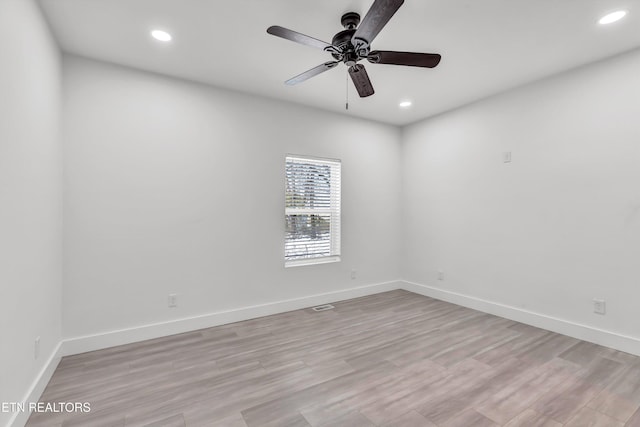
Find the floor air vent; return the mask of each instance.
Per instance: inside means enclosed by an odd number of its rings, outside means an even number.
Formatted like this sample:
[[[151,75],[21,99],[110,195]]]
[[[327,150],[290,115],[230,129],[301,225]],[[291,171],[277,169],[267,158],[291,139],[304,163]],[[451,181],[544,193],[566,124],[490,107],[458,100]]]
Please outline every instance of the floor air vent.
[[[330,310],[335,308],[333,305],[329,304],[324,304],[326,305],[316,306],[311,309],[317,312],[318,312]]]

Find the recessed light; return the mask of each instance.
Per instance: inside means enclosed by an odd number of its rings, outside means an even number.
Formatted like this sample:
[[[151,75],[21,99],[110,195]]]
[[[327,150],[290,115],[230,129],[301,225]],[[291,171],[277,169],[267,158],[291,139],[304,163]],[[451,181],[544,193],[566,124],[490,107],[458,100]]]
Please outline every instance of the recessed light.
[[[412,102],[410,101],[402,101],[401,103],[400,101],[399,107],[403,108],[407,108],[411,106],[412,104]]]
[[[152,37],[153,37],[157,40],[164,42],[168,42],[172,40],[172,36],[168,33],[164,31],[160,30],[153,30],[151,33]]]
[[[599,24],[604,25],[613,23],[618,21],[626,16],[627,12],[628,11],[621,10],[620,11],[616,11],[608,14],[603,17],[599,20]]]

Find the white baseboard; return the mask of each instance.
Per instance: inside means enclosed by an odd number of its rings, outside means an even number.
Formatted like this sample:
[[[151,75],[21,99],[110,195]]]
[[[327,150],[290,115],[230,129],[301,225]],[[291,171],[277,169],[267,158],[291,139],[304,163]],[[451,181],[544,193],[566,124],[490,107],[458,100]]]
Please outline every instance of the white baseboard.
[[[479,298],[424,285],[400,280],[370,285],[332,292],[231,310],[102,333],[63,340],[57,352],[58,357],[82,353],[206,328],[285,312],[333,302],[355,298],[398,289],[402,289],[509,319],[622,351],[640,356],[640,339],[566,320]]]
[[[640,339],[558,318],[482,299],[433,287],[401,280],[401,289],[436,299],[445,301],[526,324],[611,348],[640,356]]]
[[[351,299],[388,291],[400,289],[400,282],[392,281],[321,294],[242,308],[175,320],[97,334],[62,340],[61,356],[66,356],[157,338],[256,318],[324,304],[339,301]]]
[[[61,359],[61,343],[58,343],[45,364],[31,385],[22,402],[38,402],[41,396],[54,373]],[[15,412],[6,427],[23,427],[27,422],[30,415],[29,411],[23,412]]]

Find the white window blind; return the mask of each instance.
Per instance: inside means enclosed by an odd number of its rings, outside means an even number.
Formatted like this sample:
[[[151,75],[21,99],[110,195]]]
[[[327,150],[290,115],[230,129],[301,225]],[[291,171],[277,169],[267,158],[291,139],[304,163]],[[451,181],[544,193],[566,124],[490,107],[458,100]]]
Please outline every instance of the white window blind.
[[[285,266],[303,265],[326,262],[339,261],[340,249],[340,215],[341,193],[341,161],[293,156],[286,156],[285,222]]]

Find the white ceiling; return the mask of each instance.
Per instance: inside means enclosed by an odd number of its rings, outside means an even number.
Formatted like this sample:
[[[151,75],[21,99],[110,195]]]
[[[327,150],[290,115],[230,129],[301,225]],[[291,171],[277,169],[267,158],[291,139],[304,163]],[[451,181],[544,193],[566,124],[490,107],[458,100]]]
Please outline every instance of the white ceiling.
[[[444,58],[437,69],[365,64],[377,93],[371,97],[359,100],[353,86],[349,86],[350,108],[348,114],[399,125],[410,123],[522,84],[590,62],[605,58],[640,46],[640,0],[407,0],[373,43],[373,49],[440,53]],[[41,0],[44,11],[63,50],[71,53],[251,93],[345,113],[346,67],[342,65],[297,86],[284,86],[284,80],[331,59],[328,53],[268,35],[265,30],[271,25],[280,25],[329,42],[334,34],[341,30],[340,17],[345,12],[354,11],[364,15],[374,0]],[[601,26],[596,23],[604,13],[624,8],[630,12],[625,19],[609,26]],[[148,32],[157,28],[170,32],[175,39],[168,45],[151,39]],[[403,99],[413,100],[413,106],[405,111],[397,107]]]

